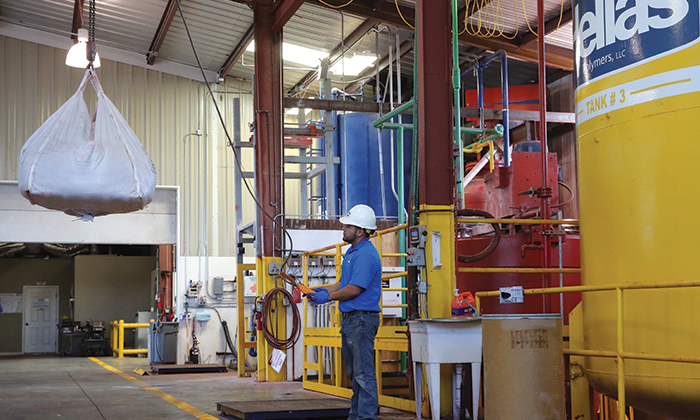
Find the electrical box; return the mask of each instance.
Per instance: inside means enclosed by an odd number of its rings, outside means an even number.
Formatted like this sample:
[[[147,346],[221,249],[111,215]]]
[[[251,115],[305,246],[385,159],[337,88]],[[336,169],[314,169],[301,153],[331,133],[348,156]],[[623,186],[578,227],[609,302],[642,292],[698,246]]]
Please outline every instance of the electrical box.
[[[214,277],[212,281],[212,287],[214,296],[215,295],[222,295],[224,291],[224,278],[222,277]]]
[[[500,293],[499,298],[499,303],[503,304],[512,303],[523,303],[524,301],[523,286],[514,286],[512,287],[502,287],[499,289]]]
[[[271,275],[277,275],[280,273],[281,269],[281,264],[276,262],[272,262],[268,264],[268,274]]]
[[[427,227],[424,225],[417,225],[415,226],[410,226],[408,229],[409,246],[413,248],[424,248],[427,241]]]
[[[407,251],[407,255],[406,262],[407,266],[426,266],[425,249],[421,248],[409,248]]]

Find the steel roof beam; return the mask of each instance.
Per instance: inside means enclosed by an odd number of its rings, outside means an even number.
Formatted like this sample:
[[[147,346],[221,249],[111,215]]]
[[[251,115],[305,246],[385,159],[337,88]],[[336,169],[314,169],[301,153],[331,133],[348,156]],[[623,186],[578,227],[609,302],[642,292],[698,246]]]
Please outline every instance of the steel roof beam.
[[[221,67],[218,72],[219,77],[222,78],[226,76],[235,65],[241,57],[253,39],[254,27],[253,23],[247,30],[229,56]]]
[[[362,17],[374,19],[404,28],[411,26],[415,27],[415,9],[405,6],[400,6],[402,14],[407,23],[402,20],[397,11],[394,3],[384,3],[373,9],[375,3],[371,0],[355,0],[341,10],[345,12]],[[486,50],[495,51],[502,49],[511,57],[518,58],[528,61],[538,62],[538,53],[537,49],[517,45],[513,43],[498,39],[477,37],[465,33],[459,36],[459,42]],[[573,51],[567,49],[557,54],[549,48],[550,52],[546,54],[545,59],[547,65],[569,71],[573,71]],[[315,0],[305,0],[312,1],[316,4],[320,4]]]
[[[177,8],[176,0],[169,0],[166,6],[159,25],[146,55],[147,64],[152,65],[154,64],[156,58],[174,18]]]
[[[274,20],[271,30],[281,30],[283,27],[295,13],[299,8],[306,0],[278,0],[275,4],[273,11],[274,15]]]
[[[72,26],[71,35],[71,39],[77,42],[77,34],[78,30],[82,27],[82,15],[84,3],[84,0],[75,0],[74,6]]]
[[[337,45],[329,54],[329,68],[331,67],[340,60],[345,52],[350,49],[364,37],[371,29],[375,27],[378,21],[371,19],[367,19],[362,23],[344,39],[344,41]],[[289,91],[290,95],[295,96],[297,93],[302,91],[311,83],[318,72],[318,70],[311,70],[296,83]]]

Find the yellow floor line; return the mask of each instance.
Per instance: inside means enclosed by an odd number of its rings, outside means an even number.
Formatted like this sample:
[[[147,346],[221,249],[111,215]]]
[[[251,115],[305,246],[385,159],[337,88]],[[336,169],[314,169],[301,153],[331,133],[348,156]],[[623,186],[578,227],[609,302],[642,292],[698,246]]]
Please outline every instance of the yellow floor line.
[[[126,379],[136,382],[138,385],[177,407],[186,412],[201,420],[218,420],[217,418],[210,415],[205,412],[194,407],[156,388],[149,385],[144,382],[125,373],[93,357],[88,358],[106,369],[115,373]]]

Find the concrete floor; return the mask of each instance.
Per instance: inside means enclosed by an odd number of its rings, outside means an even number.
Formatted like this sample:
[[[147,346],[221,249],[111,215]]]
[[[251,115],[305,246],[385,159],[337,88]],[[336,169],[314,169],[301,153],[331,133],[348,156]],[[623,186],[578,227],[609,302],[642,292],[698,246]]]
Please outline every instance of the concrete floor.
[[[139,376],[132,372],[138,367],[150,372],[150,366],[145,358],[126,358],[100,357],[94,358],[107,366],[102,365],[90,358],[48,357],[0,357],[0,419],[14,420],[45,419],[94,420],[151,419],[188,420],[235,419],[217,412],[215,403],[240,400],[270,400],[312,398],[334,398],[328,395],[302,390],[302,383],[259,383],[250,378],[239,378],[236,372],[195,374],[175,374]],[[414,414],[381,408],[380,420],[405,420],[416,419]]]

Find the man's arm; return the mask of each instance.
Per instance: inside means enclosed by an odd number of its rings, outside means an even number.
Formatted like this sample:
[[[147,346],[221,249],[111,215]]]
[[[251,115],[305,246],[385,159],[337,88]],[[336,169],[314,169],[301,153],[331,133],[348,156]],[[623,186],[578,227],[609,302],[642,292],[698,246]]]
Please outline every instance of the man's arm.
[[[325,289],[330,293],[336,292],[336,291],[340,290],[340,282],[335,283],[323,285],[315,286],[311,287],[314,289],[317,288],[321,288]]]
[[[331,292],[329,296],[329,300],[334,300],[343,301],[352,299],[359,295],[364,289],[355,285],[349,284],[341,289],[337,288],[335,291]],[[334,284],[338,286],[338,283]]]

